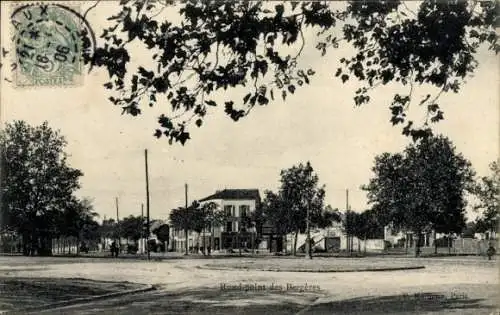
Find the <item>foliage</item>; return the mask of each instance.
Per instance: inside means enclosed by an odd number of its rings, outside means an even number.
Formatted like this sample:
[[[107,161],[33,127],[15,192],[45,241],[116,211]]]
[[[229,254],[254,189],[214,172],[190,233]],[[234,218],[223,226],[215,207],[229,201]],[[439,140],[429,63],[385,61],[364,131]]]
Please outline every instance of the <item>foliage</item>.
[[[125,237],[132,240],[136,242],[142,237],[146,235],[143,233],[144,221],[143,217],[130,215],[119,222],[119,227],[120,237]]]
[[[0,209],[3,217],[2,224],[23,237],[24,249],[25,254],[34,253],[41,238],[45,239],[45,243],[53,237],[63,234],[76,234],[74,224],[81,228],[81,221],[64,226],[64,217],[70,216],[76,219],[81,219],[77,214],[81,212],[88,214],[85,201],[78,201],[72,194],[80,187],[79,178],[83,175],[81,171],[70,167],[67,163],[67,156],[64,151],[66,142],[59,132],[49,128],[47,121],[38,126],[31,126],[23,121],[15,121],[6,125],[0,135],[1,157],[2,162],[1,191],[2,204]],[[66,229],[66,231],[58,229],[61,227]],[[27,248],[28,244],[32,248]]]
[[[324,207],[324,200],[325,192],[324,187],[318,187],[319,178],[315,173],[310,163],[308,161],[305,165],[301,163],[288,169],[281,170],[281,184],[278,193],[270,191],[265,191],[265,196],[261,207],[262,214],[258,214],[261,222],[266,222],[272,226],[275,234],[282,235],[293,233],[297,234],[300,232],[305,233],[307,224],[307,213],[309,209],[309,222],[311,228],[325,228],[332,225],[333,221],[340,221],[340,215],[338,211],[333,209],[330,206]],[[297,251],[294,244],[294,252]]]
[[[178,207],[180,208],[173,209],[170,213],[170,223],[171,221],[173,227],[177,229],[184,230],[186,231],[192,229],[193,225],[192,220],[192,218],[190,214],[190,209],[182,207]]]
[[[390,154],[386,153],[376,157],[373,169],[374,175],[369,184],[363,187],[368,193],[368,201],[372,203],[381,223],[385,225],[389,223],[398,230],[400,229],[412,231],[418,235],[431,229],[435,229],[439,233],[460,233],[465,226],[465,218],[464,213],[466,204],[465,193],[472,189],[474,172],[470,163],[462,155],[455,152],[455,148],[447,138],[440,136],[438,137],[429,137],[407,147],[403,153]]]
[[[104,219],[102,223],[99,227],[99,235],[103,238],[112,239],[116,239],[118,236],[118,228],[115,220],[111,219]]]
[[[98,215],[93,208],[92,201],[88,198],[79,199],[73,198],[64,210],[62,214],[64,220],[58,225],[62,235],[67,236],[72,236],[80,240],[96,240],[99,238],[98,231],[98,223],[94,220]]]
[[[475,222],[467,222],[465,227],[461,235],[464,238],[475,238],[475,234],[477,231],[477,230]]]
[[[279,195],[284,208],[290,218],[292,231],[297,232],[304,232],[306,228],[307,216],[307,212],[309,208],[310,221],[311,227],[316,227],[321,224],[329,226],[332,222],[325,222],[324,218],[324,198],[325,192],[324,187],[318,187],[319,178],[315,173],[310,163],[308,161],[305,165],[301,163],[298,165],[281,171],[281,186],[279,191]]]
[[[345,213],[343,224],[345,233],[351,236],[355,236],[359,239],[378,239],[383,238],[384,225],[380,223],[376,212],[372,210],[366,210],[360,213],[349,210]]]
[[[357,233],[360,238],[373,239],[379,239],[384,238],[384,225],[378,220],[377,213],[373,210],[366,210],[360,214],[359,219],[357,223],[359,232]]]
[[[285,205],[282,199],[279,195],[271,191],[268,190],[264,192],[264,198],[262,204],[263,217],[263,221],[271,225],[275,233],[279,235],[284,235],[291,232],[293,227],[292,219],[288,215],[289,210]]]
[[[500,169],[497,163],[495,162],[490,164],[491,175],[489,176],[482,177],[480,181],[475,188],[474,192],[480,202],[474,206],[475,209],[482,209],[481,217],[476,221],[478,232],[494,231],[498,231],[499,218],[500,212],[500,206],[499,202],[500,198]]]
[[[169,225],[165,224],[163,224],[153,231],[151,231],[155,234],[159,241],[163,243],[163,244],[168,243],[169,243],[170,229]]]
[[[314,69],[300,66],[303,49],[314,46],[323,57],[328,51],[341,47],[351,47],[353,52],[350,56],[338,56],[341,66],[334,73],[343,83],[354,78],[363,84],[354,97],[355,104],[360,105],[370,101],[369,91],[378,86],[394,83],[409,91],[395,94],[389,108],[393,125],[407,122],[402,133],[418,138],[430,135],[429,123],[443,119],[443,113],[437,102],[440,95],[451,91],[458,92],[468,75],[473,74],[477,66],[476,54],[480,46],[485,45],[492,51],[499,52],[496,30],[499,1],[449,1],[425,0],[410,9],[405,1],[351,1],[343,3],[324,1],[305,2],[289,1],[267,3],[244,1],[227,2],[211,1],[159,1],[125,0],[120,2],[120,11],[107,19],[113,24],[100,33],[101,45],[92,50],[90,34],[84,31],[85,61],[92,67],[104,67],[110,75],[105,87],[116,92],[109,100],[128,114],[135,116],[141,114],[144,106],[168,103],[171,109],[158,119],[157,137],[166,136],[170,142],[177,141],[183,144],[190,138],[189,127],[193,122],[200,128],[208,112],[217,106],[223,106],[227,115],[236,121],[247,115],[256,105],[266,105],[278,97],[285,99],[299,88],[310,83],[314,74]],[[429,84],[440,90],[434,95],[430,94],[418,101],[427,112],[426,124],[416,127],[412,121],[407,121],[406,115],[413,97],[414,85]],[[136,58],[149,52],[153,62],[132,68]],[[227,90],[244,91],[240,100],[225,97]],[[166,19],[177,14],[180,20]],[[316,36],[305,36],[313,32]],[[222,97],[224,101],[215,101]]]
[[[187,208],[183,207],[173,209],[170,213],[170,221],[172,225],[175,229],[183,230],[186,236],[189,230],[198,232],[196,233],[201,233],[209,224],[210,212],[208,206],[202,207],[199,202],[195,201]],[[188,251],[187,240],[186,243],[186,255]]]

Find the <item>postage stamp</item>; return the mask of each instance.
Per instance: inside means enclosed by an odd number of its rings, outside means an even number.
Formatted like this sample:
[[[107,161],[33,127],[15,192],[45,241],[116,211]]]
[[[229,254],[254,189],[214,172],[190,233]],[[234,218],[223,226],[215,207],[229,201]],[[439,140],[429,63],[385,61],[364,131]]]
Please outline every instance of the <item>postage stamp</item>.
[[[13,30],[13,44],[15,52],[15,84],[19,87],[26,87],[49,86],[53,87],[79,85],[82,81],[82,69],[83,64],[81,56],[82,46],[79,34],[80,30],[80,22],[77,15],[78,6],[69,7],[56,4],[42,3],[23,3],[15,5],[11,18],[11,23]]]

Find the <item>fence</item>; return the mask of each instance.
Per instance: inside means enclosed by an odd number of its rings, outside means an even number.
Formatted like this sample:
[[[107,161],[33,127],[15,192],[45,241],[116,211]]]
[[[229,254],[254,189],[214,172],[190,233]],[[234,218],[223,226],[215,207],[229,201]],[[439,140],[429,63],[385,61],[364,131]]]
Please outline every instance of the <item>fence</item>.
[[[456,239],[451,243],[453,243],[451,251],[455,254],[469,254],[482,255],[486,255],[486,252],[491,244],[495,249],[498,249],[497,241],[493,240],[483,240],[468,238],[462,238],[460,239]]]

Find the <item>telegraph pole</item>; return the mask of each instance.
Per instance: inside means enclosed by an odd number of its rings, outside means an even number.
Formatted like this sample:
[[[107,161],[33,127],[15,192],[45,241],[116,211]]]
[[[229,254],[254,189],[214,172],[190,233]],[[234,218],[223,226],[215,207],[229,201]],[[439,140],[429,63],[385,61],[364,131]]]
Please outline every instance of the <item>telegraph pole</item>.
[[[142,249],[141,254],[145,253],[144,252],[144,205],[145,204],[141,203],[141,228],[140,233],[141,237],[140,238],[142,245]]]
[[[116,214],[117,226],[116,224],[117,229],[118,245],[120,245],[120,236],[119,219],[119,204],[118,197],[115,197]]]
[[[308,259],[312,259],[311,251],[311,247],[310,228],[310,200],[308,200],[307,203],[307,209],[306,228],[307,232],[305,248],[306,253],[305,254],[305,258]]]
[[[188,210],[188,185],[189,184],[185,183],[185,205],[186,213]],[[186,229],[185,231],[185,253],[187,256],[188,252],[188,233]]]
[[[146,227],[146,239],[147,257],[149,261],[150,259],[149,237],[150,235],[150,206],[149,189],[149,185],[148,164],[148,151],[149,150],[145,149],[145,169],[146,189],[146,214],[147,218]]]
[[[349,205],[349,189],[346,189],[346,221],[349,220],[350,221],[351,219],[351,217],[349,213],[347,212],[350,210]],[[347,248],[350,254],[352,251],[352,237],[349,232],[348,230],[347,233]],[[347,223],[348,228],[351,229],[351,226],[352,222],[345,222]]]

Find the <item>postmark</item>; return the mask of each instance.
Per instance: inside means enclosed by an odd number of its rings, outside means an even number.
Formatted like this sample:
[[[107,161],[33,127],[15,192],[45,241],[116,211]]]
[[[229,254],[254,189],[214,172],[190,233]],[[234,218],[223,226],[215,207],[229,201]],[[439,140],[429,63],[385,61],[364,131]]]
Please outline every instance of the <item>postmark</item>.
[[[55,4],[45,3],[37,4],[25,4],[17,5],[11,16],[11,22],[13,29],[13,44],[15,52],[15,84],[19,87],[33,87],[48,86],[52,87],[81,85],[83,70],[81,31],[81,21],[79,21],[77,7],[70,8]]]

